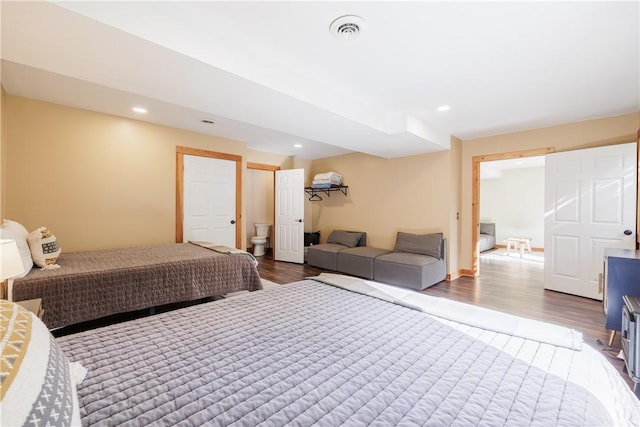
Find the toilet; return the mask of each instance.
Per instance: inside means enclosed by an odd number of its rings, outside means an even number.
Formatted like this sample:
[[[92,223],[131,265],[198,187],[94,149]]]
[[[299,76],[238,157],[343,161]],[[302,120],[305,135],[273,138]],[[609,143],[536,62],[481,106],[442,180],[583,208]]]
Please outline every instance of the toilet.
[[[270,236],[270,232],[271,224],[263,224],[257,223],[256,225],[255,223],[256,235],[250,239],[253,246],[253,256],[263,256],[265,253],[265,246]]]

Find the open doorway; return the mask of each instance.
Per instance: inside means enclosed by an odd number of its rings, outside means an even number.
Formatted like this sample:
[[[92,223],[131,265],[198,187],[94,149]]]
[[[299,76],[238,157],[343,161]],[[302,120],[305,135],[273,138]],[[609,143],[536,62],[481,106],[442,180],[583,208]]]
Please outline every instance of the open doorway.
[[[273,227],[275,219],[275,171],[280,170],[280,167],[271,165],[247,162],[246,194],[247,192],[246,213],[246,246],[249,251],[256,253],[255,246],[260,245],[263,247],[257,253],[264,254],[272,254],[273,242]],[[264,239],[256,239],[258,232],[261,234],[267,234]]]
[[[545,178],[545,155],[481,162],[480,169],[479,237],[478,252],[483,264],[492,263],[498,266],[514,263],[540,268],[544,268],[544,232]]]
[[[476,156],[472,158],[473,172],[473,177],[472,196],[473,200],[472,211],[472,247],[473,273],[475,277],[479,275],[479,255],[480,223],[487,220],[487,218],[481,218],[480,208],[481,200],[481,174],[482,164],[488,162],[511,160],[515,160],[542,156],[554,152],[552,147],[539,149],[480,156]],[[500,225],[496,224],[496,245],[502,245],[500,238],[505,233],[511,231],[507,229],[500,231]],[[501,200],[499,207],[504,209],[508,209],[508,200]],[[515,236],[508,236],[503,238],[504,241],[507,237],[517,237]],[[526,194],[526,188],[521,191]],[[516,249],[521,250],[520,245]],[[504,243],[505,248],[506,250],[506,243]]]

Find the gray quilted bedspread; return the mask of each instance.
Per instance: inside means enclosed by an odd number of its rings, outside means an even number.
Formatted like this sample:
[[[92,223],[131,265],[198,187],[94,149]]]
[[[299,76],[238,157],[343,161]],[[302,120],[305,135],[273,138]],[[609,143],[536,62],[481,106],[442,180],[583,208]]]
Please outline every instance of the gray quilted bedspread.
[[[261,281],[252,259],[246,256],[223,254],[187,243],[143,247],[64,253],[58,259],[59,269],[49,270],[33,269],[26,277],[14,280],[13,299],[18,301],[42,297],[44,310],[43,322],[50,328],[55,328],[115,314],[177,302],[187,301],[242,290],[261,290]]]
[[[83,364],[89,373],[78,389],[83,425],[124,425],[245,426],[432,425],[437,426],[612,425],[612,420],[596,398],[580,387],[565,380],[568,373],[556,368],[553,374],[532,365],[533,360],[551,366],[560,360],[571,369],[571,359],[580,352],[503,335],[490,345],[418,311],[309,280],[180,310],[57,339],[68,357]],[[515,346],[516,358],[503,349]]]

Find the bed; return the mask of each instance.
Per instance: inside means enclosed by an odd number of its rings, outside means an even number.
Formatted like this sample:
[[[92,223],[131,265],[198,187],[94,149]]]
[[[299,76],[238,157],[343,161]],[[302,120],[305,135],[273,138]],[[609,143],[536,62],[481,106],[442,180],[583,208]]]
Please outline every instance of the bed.
[[[255,291],[261,288],[261,282],[252,255],[245,253],[223,253],[190,243],[179,243],[152,246],[66,253],[62,251],[57,261],[61,268],[45,270],[34,267],[25,277],[14,280],[10,299],[17,301],[42,298],[45,324],[52,329],[100,318],[106,316],[173,303],[193,300],[243,290]]]
[[[602,354],[583,343],[579,332],[364,280],[324,274],[311,279],[55,339],[68,360],[87,369],[86,377],[77,388],[79,415],[83,425],[263,425],[267,426],[408,425],[581,425],[640,425],[640,403]]]

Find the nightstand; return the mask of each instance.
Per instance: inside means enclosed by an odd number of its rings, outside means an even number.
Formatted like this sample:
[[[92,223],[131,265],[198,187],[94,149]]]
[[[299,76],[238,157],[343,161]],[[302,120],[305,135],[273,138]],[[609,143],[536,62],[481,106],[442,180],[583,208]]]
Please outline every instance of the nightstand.
[[[17,301],[16,303],[24,308],[37,315],[41,320],[44,313],[42,306],[42,301],[41,297],[36,299]]]
[[[624,304],[622,312],[622,322],[621,339],[622,349],[624,356],[626,371],[634,383],[634,391],[636,396],[640,397],[640,306],[640,297],[624,295],[623,300]]]
[[[616,332],[621,330],[622,323],[623,295],[640,296],[640,250],[612,248],[604,248],[604,266],[603,282],[604,286],[603,301],[603,306],[606,318],[605,321],[605,327],[611,331],[609,346],[613,345],[613,340]]]

